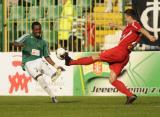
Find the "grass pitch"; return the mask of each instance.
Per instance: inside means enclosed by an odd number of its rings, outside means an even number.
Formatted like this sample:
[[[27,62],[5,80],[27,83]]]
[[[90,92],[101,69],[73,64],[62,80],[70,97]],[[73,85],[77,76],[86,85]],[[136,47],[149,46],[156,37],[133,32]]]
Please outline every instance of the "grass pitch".
[[[25,97],[13,96],[15,97],[7,96],[1,96],[0,99],[0,117],[158,117],[160,113],[160,97],[138,97],[134,104],[130,105],[124,105],[125,99],[125,97],[74,97],[58,97],[58,99],[59,103],[55,104],[51,103],[51,101],[49,97]]]

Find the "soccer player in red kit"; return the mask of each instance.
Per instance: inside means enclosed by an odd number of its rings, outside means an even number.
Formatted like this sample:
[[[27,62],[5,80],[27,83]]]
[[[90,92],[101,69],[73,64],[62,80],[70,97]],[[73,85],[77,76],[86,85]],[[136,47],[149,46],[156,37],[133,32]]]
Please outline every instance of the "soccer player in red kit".
[[[120,26],[112,24],[110,24],[111,27],[115,27],[120,29],[123,31],[120,40],[119,44],[113,48],[109,49],[104,51],[99,54],[96,54],[89,57],[86,57],[80,58],[76,60],[72,60],[68,55],[68,53],[65,57],[65,64],[69,66],[70,65],[88,65],[93,63],[97,61],[100,61],[109,63],[110,71],[111,69],[110,78],[110,83],[122,93],[126,95],[127,97],[126,105],[127,104],[132,104],[133,101],[136,100],[137,96],[135,95],[130,91],[127,88],[124,84],[124,83],[118,80],[117,79],[125,65],[128,63],[129,59],[129,54],[130,54],[132,49],[133,49],[134,44],[138,42],[140,38],[140,34],[142,34],[148,38],[151,42],[153,42],[157,39],[155,37],[149,34],[149,32],[142,28],[142,27],[135,19],[136,14],[134,10],[132,9],[128,9],[124,12],[125,14],[125,18],[127,22],[127,26]]]

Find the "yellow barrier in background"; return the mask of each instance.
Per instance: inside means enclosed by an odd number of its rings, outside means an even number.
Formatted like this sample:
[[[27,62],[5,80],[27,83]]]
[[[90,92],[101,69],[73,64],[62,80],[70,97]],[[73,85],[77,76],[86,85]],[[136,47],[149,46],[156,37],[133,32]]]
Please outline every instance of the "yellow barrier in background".
[[[12,47],[10,43],[14,41],[22,35],[26,33],[32,33],[31,28],[31,24],[35,21],[39,21],[42,25],[43,37],[48,43],[51,51],[53,51],[59,47],[64,47],[71,51],[90,51],[88,52],[96,51],[100,51],[105,42],[105,35],[114,35],[117,30],[115,29],[111,29],[108,27],[108,23],[113,22],[117,24],[123,24],[123,19],[122,14],[120,10],[121,9],[118,4],[122,4],[123,1],[119,1],[119,3],[116,2],[119,0],[111,0],[113,6],[110,11],[106,9],[109,9],[108,5],[110,0],[61,0],[63,1],[55,0],[4,0],[4,8],[3,6],[4,15],[3,19],[4,23],[3,34],[2,43],[4,44],[3,49],[4,52],[18,51],[21,49],[19,48]]]

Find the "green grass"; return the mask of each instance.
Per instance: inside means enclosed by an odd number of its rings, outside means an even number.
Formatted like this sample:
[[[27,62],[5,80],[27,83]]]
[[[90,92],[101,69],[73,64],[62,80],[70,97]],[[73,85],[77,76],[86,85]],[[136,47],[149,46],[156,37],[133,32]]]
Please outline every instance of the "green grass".
[[[125,99],[125,97],[73,97],[58,97],[59,103],[55,104],[52,104],[49,98],[50,97],[22,97],[16,96],[12,97],[8,96],[1,96],[0,99],[0,117],[158,117],[160,112],[160,97],[138,97],[138,98],[133,105],[124,105]]]

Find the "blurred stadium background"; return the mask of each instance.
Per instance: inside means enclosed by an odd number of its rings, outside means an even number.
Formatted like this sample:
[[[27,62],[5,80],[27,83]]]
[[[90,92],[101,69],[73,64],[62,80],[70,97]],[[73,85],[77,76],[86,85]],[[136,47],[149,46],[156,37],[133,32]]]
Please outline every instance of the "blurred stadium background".
[[[12,42],[22,35],[26,33],[31,33],[31,25],[33,21],[39,21],[42,25],[43,31],[43,35],[44,39],[49,43],[50,50],[54,50],[59,47],[65,47],[71,51],[82,52],[86,51],[89,52],[96,52],[101,50],[110,48],[117,44],[119,38],[121,33],[122,32],[116,29],[112,29],[108,27],[108,23],[113,22],[120,25],[125,24],[123,11],[127,8],[132,8],[132,0],[0,0],[0,19],[1,23],[0,32],[0,41],[1,43],[0,50],[5,52],[18,51],[20,50],[11,46],[10,42]],[[134,50],[160,50],[159,44],[155,46],[151,46],[150,44],[145,45],[142,41]]]
[[[120,36],[120,32],[116,29],[111,29],[108,27],[108,23],[113,22],[117,24],[125,24],[123,17],[123,12],[125,8],[131,8],[131,0],[72,0],[0,0],[0,18],[1,22],[0,33],[1,39],[0,37],[1,46],[0,50],[6,52],[19,51],[19,49],[11,46],[10,42],[12,42],[22,35],[26,33],[31,33],[31,23],[34,21],[38,21],[42,24],[43,34],[44,39],[48,42],[50,49],[54,51],[57,48],[61,46],[67,48],[71,51],[80,51],[84,52],[85,51],[90,52],[95,51],[99,51],[103,49],[109,48],[115,45],[118,41],[118,37]]]

